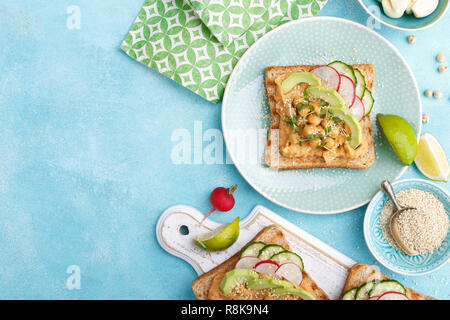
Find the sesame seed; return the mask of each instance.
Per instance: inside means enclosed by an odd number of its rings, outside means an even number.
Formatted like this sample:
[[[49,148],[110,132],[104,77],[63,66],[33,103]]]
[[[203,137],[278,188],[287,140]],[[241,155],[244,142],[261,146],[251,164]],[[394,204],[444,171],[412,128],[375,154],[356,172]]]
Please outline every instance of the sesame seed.
[[[407,247],[413,249],[420,254],[430,253],[439,248],[442,242],[446,238],[449,227],[449,221],[445,210],[443,204],[430,193],[416,189],[407,189],[396,194],[398,200],[400,204],[417,208],[414,210],[406,210],[400,213],[398,220],[398,227],[399,235]],[[393,203],[389,200],[384,207],[380,216],[380,223],[383,235],[390,244],[392,246],[398,250],[401,251],[390,233],[390,219],[394,211]]]

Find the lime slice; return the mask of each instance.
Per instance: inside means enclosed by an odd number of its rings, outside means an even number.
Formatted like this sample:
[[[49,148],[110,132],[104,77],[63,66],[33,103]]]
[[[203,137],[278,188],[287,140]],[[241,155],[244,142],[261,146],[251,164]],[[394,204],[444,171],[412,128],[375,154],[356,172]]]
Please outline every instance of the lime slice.
[[[386,137],[394,151],[399,158],[404,164],[409,165],[413,162],[416,156],[417,152],[417,140],[416,135],[413,129],[409,123],[403,118],[396,115],[392,115],[376,114],[381,127]]]
[[[239,217],[238,217],[230,223],[222,225],[210,232],[198,235],[194,240],[195,244],[201,248],[205,250],[212,251],[222,250],[227,248],[231,246],[237,239],[239,235]]]
[[[415,161],[417,167],[422,174],[426,177],[432,180],[439,181],[443,181],[448,182],[449,172],[450,171],[448,161],[444,150],[440,144],[434,136],[429,133],[424,133],[420,138],[419,142],[417,155]]]

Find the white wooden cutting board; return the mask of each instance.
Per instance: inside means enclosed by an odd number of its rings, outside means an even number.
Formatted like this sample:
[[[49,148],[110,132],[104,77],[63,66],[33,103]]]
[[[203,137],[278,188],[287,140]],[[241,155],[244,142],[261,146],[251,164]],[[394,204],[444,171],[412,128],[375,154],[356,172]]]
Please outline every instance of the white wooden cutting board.
[[[209,219],[200,227],[199,222],[205,217],[201,212],[192,207],[184,205],[177,205],[169,208],[162,214],[157,224],[157,238],[160,245],[168,252],[188,262],[199,275],[203,274],[226,260],[240,250],[260,231],[266,226],[276,224],[283,230],[292,250],[300,255],[304,261],[305,269],[322,289],[329,295],[330,299],[339,299],[350,267],[356,262],[349,258],[270,210],[263,206],[256,206],[247,217],[240,222],[240,234],[238,239],[232,246],[225,250],[217,252],[208,252],[200,249],[193,242],[193,238],[197,235],[217,228],[220,224]],[[188,234],[183,234],[181,230],[188,230]]]

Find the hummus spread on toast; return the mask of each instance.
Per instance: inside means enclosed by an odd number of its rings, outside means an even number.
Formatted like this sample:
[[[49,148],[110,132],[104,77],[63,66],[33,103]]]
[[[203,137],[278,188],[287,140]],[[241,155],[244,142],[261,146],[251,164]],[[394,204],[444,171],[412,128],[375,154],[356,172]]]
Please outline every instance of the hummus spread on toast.
[[[275,81],[277,86],[276,103],[276,111],[280,117],[279,138],[279,149],[281,155],[290,158],[312,156],[317,156],[322,157],[327,162],[331,162],[336,158],[345,156],[352,159],[359,158],[366,154],[368,146],[367,140],[364,135],[359,146],[355,149],[351,147],[349,138],[352,133],[348,125],[342,120],[325,111],[328,107],[327,102],[320,99],[308,99],[305,96],[305,89],[309,86],[305,83],[300,83],[287,93],[284,93],[280,83],[290,74],[282,74]]]

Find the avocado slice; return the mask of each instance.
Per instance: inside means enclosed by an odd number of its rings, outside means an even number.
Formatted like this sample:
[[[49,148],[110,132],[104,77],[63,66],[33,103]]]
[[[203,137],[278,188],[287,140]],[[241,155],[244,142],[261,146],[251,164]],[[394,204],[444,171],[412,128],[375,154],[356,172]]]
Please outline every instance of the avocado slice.
[[[314,296],[308,292],[304,290],[295,288],[277,288],[273,290],[273,294],[278,296],[289,295],[293,295],[301,297],[304,300],[316,300]]]
[[[350,127],[351,131],[351,138],[349,142],[352,148],[355,149],[361,144],[362,140],[362,129],[359,122],[350,110],[337,107],[330,107],[325,109],[330,115],[337,117],[342,120]]]
[[[236,286],[252,280],[255,280],[259,278],[259,276],[256,271],[245,269],[235,269],[226,273],[223,278],[219,286],[220,290],[222,291],[224,295],[229,295]]]
[[[248,288],[254,290],[259,290],[273,288],[293,288],[292,284],[286,281],[276,279],[268,278],[264,278],[262,279],[258,279],[252,280],[248,282]]]
[[[346,109],[345,100],[340,96],[338,92],[332,89],[324,87],[318,86],[310,86],[305,90],[305,94],[308,99],[321,99],[328,103],[331,107],[338,107],[344,109]]]
[[[310,72],[292,72],[287,78],[283,80],[281,86],[283,93],[286,93],[290,91],[295,86],[300,83],[307,83],[311,86],[320,86],[321,84],[321,80],[317,76]]]

